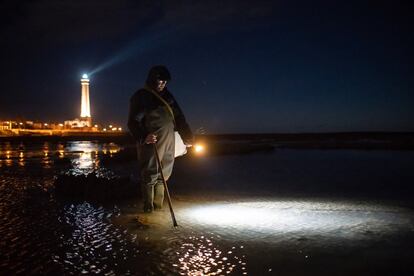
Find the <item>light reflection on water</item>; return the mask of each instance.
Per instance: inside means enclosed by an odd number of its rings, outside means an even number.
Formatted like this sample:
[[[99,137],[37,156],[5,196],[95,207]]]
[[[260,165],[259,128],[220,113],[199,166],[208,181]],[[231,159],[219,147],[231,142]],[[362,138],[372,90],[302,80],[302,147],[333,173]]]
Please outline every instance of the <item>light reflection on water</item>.
[[[57,149],[58,157],[60,158],[64,158],[65,156],[65,146],[63,144],[59,143],[58,145],[57,143]]]
[[[24,151],[20,151],[19,154],[19,160],[18,164],[23,167],[25,166],[24,153]]]
[[[132,275],[126,263],[129,257],[135,257],[139,251],[129,245],[135,239],[123,231],[116,228],[111,224],[109,220],[111,216],[119,214],[119,209],[115,207],[111,212],[102,207],[96,207],[86,202],[78,204],[69,204],[64,207],[63,213],[59,220],[69,226],[71,230],[67,233],[63,233],[60,237],[62,245],[67,250],[53,256],[54,262],[61,264],[68,273],[75,274],[86,274],[125,275]]]
[[[65,152],[66,155],[71,155],[71,161],[73,169],[72,169],[71,173],[75,175],[86,175],[95,171],[96,172],[101,167],[99,158],[100,154],[113,156],[111,155],[120,151],[120,147],[113,143],[107,143],[101,144],[97,142],[91,141],[75,141],[77,142],[72,142],[66,147]]]
[[[100,167],[99,158],[102,155],[107,155],[111,156],[119,152],[121,148],[114,143],[100,143],[97,141],[70,141],[65,143],[61,142],[55,143],[44,142],[43,144],[13,144],[9,142],[0,143],[0,167],[5,166],[10,167],[14,166],[25,167],[28,163],[33,164],[40,164],[41,167],[45,169],[52,169],[56,160],[64,160],[64,158],[68,158],[74,169],[79,171],[77,173],[87,174]]]
[[[179,262],[173,263],[173,267],[179,268],[179,275],[221,275],[230,274],[236,272],[243,275],[247,274],[245,255],[239,254],[238,250],[243,250],[243,246],[233,247],[228,250],[223,250],[222,246],[215,244],[214,236],[207,237],[203,235],[201,236],[194,235],[185,239],[176,253]]]
[[[49,155],[49,143],[47,142],[45,142],[43,146],[43,157],[41,163],[43,168],[47,169],[51,168],[51,159]]]
[[[20,201],[23,196],[12,190],[25,191],[27,185],[18,177],[22,176],[28,179],[33,179],[27,183],[34,186],[35,196],[28,200],[40,206],[26,206],[31,209],[40,211],[49,204],[53,208],[45,208],[56,211],[57,216],[47,216],[42,224],[46,227],[56,226],[61,231],[52,233],[58,236],[58,244],[45,250],[55,252],[52,258],[54,263],[70,274],[76,274],[134,275],[133,271],[139,270],[139,265],[144,263],[135,251],[138,247],[133,244],[136,237],[132,237],[122,230],[114,226],[110,221],[111,216],[116,215],[119,210],[115,207],[111,206],[105,208],[92,205],[87,202],[79,203],[72,202],[55,205],[48,196],[37,198],[38,194],[44,192],[37,189],[45,184],[25,173],[32,171],[36,174],[41,170],[45,169],[52,175],[54,170],[68,172],[78,175],[86,175],[101,169],[99,161],[101,156],[115,154],[121,150],[119,146],[113,143],[100,143],[96,141],[73,141],[64,143],[18,144],[8,143],[0,143],[0,167],[6,166],[10,169],[7,174],[6,185],[12,192],[4,191],[2,185],[0,191],[0,199],[7,197],[8,201],[4,204],[8,214],[12,219],[19,216],[19,210],[27,207],[16,210],[8,209],[10,205]],[[30,271],[30,265],[37,256],[35,246],[29,243],[29,250],[26,244],[22,245],[12,246],[8,249],[8,254],[21,254],[18,252],[27,252],[21,256],[10,261],[16,269],[10,268],[10,272],[17,272],[19,267],[29,267],[20,271]],[[17,244],[9,240],[18,240],[23,237],[8,234],[3,240],[8,244]],[[0,229],[0,233],[11,233],[9,226],[4,224]],[[3,263],[0,259],[0,275]],[[14,175],[18,171],[23,172],[23,174]],[[0,173],[0,185],[3,179]]]

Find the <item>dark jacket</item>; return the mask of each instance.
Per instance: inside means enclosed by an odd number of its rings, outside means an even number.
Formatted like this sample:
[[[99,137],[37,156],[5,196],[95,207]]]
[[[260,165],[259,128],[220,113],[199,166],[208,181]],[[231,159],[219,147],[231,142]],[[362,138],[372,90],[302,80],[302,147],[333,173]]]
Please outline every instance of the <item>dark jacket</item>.
[[[153,120],[154,116],[149,116],[155,112],[161,115],[161,117],[166,118],[160,123],[169,123],[166,121],[175,122],[175,130],[178,131],[185,144],[193,144],[193,135],[181,109],[172,94],[165,88],[159,95],[168,103],[173,111],[175,120],[174,121],[168,109],[163,102],[150,92],[144,89],[140,89],[131,97],[128,120],[128,127],[131,133],[138,142],[143,143],[143,142],[148,134],[154,131],[153,127],[162,127],[157,123],[149,122],[149,120]]]

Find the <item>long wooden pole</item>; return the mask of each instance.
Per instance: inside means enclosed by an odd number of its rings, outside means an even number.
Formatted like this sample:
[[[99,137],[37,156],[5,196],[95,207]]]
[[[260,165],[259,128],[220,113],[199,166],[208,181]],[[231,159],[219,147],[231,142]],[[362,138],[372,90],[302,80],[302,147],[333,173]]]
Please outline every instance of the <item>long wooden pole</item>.
[[[170,195],[166,181],[163,173],[163,169],[158,153],[157,145],[154,142],[154,149],[156,157],[157,162],[160,169],[160,173],[162,178],[164,187],[166,192],[167,198],[168,203],[171,216],[174,228],[178,226],[173,209]]]

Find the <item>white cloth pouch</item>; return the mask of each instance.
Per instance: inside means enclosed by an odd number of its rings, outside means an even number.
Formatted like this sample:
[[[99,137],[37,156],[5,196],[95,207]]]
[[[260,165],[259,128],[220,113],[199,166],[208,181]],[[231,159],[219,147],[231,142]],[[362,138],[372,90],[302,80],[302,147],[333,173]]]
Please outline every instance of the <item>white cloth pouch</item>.
[[[177,130],[174,132],[175,136],[175,155],[173,156],[178,157],[184,155],[187,153],[187,148]]]

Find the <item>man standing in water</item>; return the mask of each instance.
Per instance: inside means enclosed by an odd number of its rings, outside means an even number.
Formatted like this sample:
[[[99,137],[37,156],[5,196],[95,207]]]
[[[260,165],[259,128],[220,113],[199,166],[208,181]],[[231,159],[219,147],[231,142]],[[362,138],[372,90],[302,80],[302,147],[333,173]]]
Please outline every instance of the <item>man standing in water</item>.
[[[138,90],[130,99],[130,104],[128,122],[128,127],[137,142],[137,153],[140,172],[142,193],[144,202],[144,212],[150,213],[154,210],[158,210],[162,208],[164,197],[164,189],[163,182],[157,162],[153,144],[157,145],[158,153],[163,169],[163,174],[166,181],[171,175],[174,163],[175,145],[175,136],[174,131],[177,130],[182,138],[185,146],[192,146],[193,140],[193,135],[179,106],[173,96],[166,87],[167,82],[171,80],[171,74],[165,66],[159,65],[151,68],[149,72],[144,88]]]

